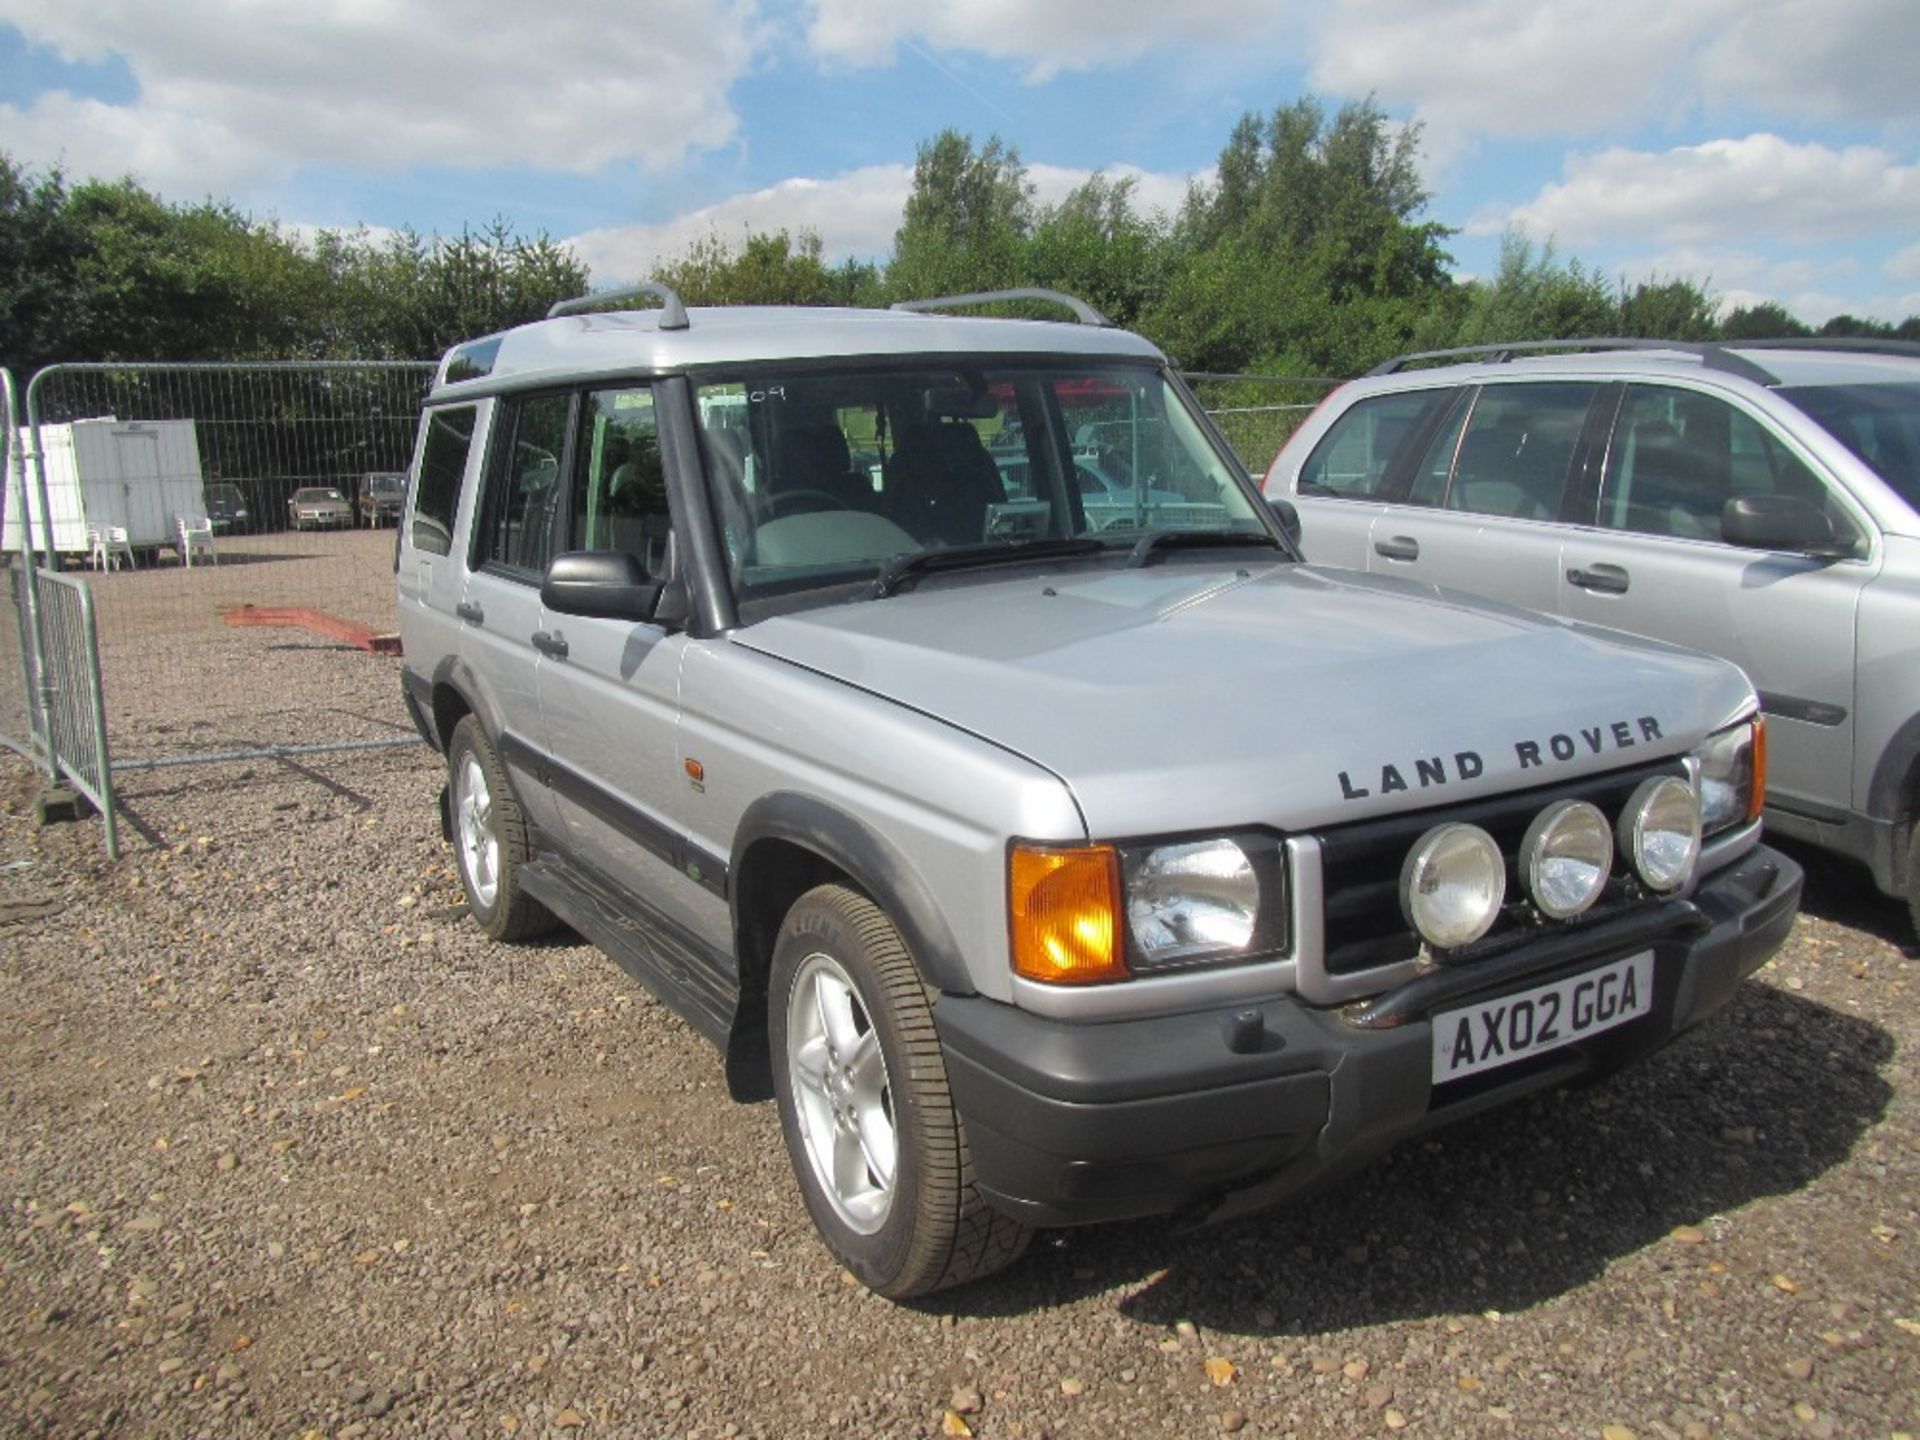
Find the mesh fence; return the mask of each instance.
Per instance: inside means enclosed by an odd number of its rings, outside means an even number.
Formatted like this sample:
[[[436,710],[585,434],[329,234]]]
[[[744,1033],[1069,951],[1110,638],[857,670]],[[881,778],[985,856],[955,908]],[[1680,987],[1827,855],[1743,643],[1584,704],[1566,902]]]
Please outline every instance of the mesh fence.
[[[1207,374],[1188,374],[1184,378],[1255,480],[1262,478],[1283,444],[1326,395],[1343,382],[1326,378]]]
[[[50,530],[61,569],[84,573],[95,613],[109,736],[117,768],[320,746],[389,742],[410,736],[392,662],[358,648],[395,631],[393,568],[397,512],[430,365],[414,364],[60,366],[39,373],[29,386],[28,496],[36,543]],[[7,513],[7,549],[18,545],[17,515]]]

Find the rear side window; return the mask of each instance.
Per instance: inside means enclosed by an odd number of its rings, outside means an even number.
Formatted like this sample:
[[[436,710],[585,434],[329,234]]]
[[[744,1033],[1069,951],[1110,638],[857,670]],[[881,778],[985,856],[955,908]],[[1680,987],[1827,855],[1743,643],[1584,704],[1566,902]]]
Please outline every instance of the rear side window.
[[[505,402],[496,416],[483,510],[475,530],[474,569],[490,564],[525,573],[539,574],[558,548],[563,492],[561,483],[572,409],[571,395],[539,395]]]
[[[1453,399],[1453,389],[1388,394],[1359,401],[1335,422],[1302,467],[1298,487],[1300,493],[1366,498],[1380,496],[1387,474],[1401,451],[1423,430],[1430,415]]]
[[[426,437],[422,448],[414,508],[408,534],[409,543],[418,550],[440,555],[450,554],[454,516],[471,449],[475,423],[475,406],[444,407],[428,412]]]
[[[1447,453],[1438,446],[1450,446],[1451,476],[1444,499],[1445,508],[1505,518],[1551,520],[1559,517],[1570,468],[1597,385],[1592,383],[1489,384],[1482,389],[1456,442],[1450,427],[1426,458],[1422,475],[1433,475],[1445,468]]]

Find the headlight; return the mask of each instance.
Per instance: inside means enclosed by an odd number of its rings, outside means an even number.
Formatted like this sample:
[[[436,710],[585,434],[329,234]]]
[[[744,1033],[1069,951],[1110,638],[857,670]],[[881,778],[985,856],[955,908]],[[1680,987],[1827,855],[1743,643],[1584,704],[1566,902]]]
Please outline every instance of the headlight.
[[[1601,895],[1610,875],[1614,838],[1611,826],[1598,808],[1585,801],[1568,800],[1550,806],[1536,817],[1525,834],[1520,855],[1520,871],[1536,907],[1551,919],[1567,919],[1587,911]]]
[[[1617,836],[1620,852],[1648,888],[1663,893],[1681,889],[1692,876],[1701,849],[1701,809],[1692,787],[1674,776],[1647,779],[1634,792],[1619,819]]]
[[[1247,853],[1232,840],[1216,839],[1157,847],[1128,854],[1124,872],[1128,924],[1142,964],[1152,966],[1247,950],[1255,936],[1261,910],[1261,885]]]
[[[1763,718],[1758,716],[1712,735],[1692,752],[1698,763],[1702,831],[1707,837],[1758,818],[1765,800],[1765,730]]]
[[[1505,888],[1505,862],[1495,841],[1485,831],[1469,824],[1451,823],[1436,827],[1422,836],[1403,865],[1400,888],[1404,912],[1409,923],[1433,948],[1447,950],[1469,944],[1485,935],[1499,915]]]

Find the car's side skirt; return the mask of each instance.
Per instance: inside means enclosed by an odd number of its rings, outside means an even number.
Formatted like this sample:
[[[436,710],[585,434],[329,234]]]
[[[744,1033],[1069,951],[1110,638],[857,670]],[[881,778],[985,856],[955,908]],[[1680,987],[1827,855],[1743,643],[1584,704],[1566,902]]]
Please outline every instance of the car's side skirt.
[[[642,897],[551,852],[542,852],[522,872],[521,883],[526,892],[616,961],[622,968],[725,1052],[739,999],[732,960],[670,919]]]

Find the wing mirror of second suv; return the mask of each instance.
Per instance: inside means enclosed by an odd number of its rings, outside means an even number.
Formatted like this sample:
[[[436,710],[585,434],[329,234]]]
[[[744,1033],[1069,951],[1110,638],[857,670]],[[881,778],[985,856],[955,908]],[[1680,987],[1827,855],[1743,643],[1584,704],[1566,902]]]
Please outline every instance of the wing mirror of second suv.
[[[540,596],[542,605],[554,612],[585,617],[645,621],[655,620],[665,586],[649,576],[638,557],[626,551],[574,551],[556,555],[543,575]]]
[[[1857,555],[1857,543],[1850,537],[1837,537],[1831,519],[1823,510],[1799,496],[1777,495],[1746,495],[1729,499],[1724,505],[1721,520],[1722,540],[1744,548],[1798,553],[1822,559],[1846,559]]]

